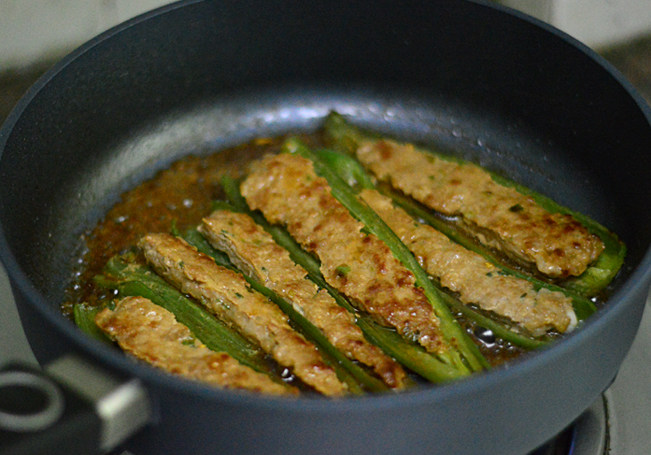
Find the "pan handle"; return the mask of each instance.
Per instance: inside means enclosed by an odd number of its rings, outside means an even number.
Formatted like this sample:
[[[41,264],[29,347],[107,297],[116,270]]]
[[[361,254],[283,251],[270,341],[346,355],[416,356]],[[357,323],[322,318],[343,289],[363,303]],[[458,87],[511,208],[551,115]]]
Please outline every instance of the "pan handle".
[[[98,454],[108,452],[139,430],[151,419],[152,413],[150,399],[143,385],[136,379],[122,380],[76,356],[66,355],[47,365],[43,370],[20,364],[10,364],[0,369],[0,453],[7,455],[20,455],[45,453],[54,455],[76,453]]]

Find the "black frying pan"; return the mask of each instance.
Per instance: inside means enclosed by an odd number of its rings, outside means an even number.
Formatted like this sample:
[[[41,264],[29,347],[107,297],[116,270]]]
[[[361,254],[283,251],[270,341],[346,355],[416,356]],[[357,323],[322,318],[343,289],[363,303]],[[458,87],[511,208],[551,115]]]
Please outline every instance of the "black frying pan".
[[[546,25],[488,3],[463,1],[293,2],[252,0],[244,1],[186,1],[143,15],[98,37],[63,60],[35,84],[8,119],[0,133],[0,253],[8,273],[28,340],[43,365],[66,353],[76,353],[121,377],[136,378],[146,391],[152,411],[151,422],[125,445],[134,453],[255,453],[350,454],[481,453],[521,454],[539,445],[569,424],[610,384],[635,335],[651,280],[649,212],[651,127],[649,110],[617,72],[587,48]],[[94,224],[124,191],[183,155],[207,153],[257,137],[314,129],[331,108],[349,116],[355,123],[418,142],[442,142],[456,151],[594,218],[618,233],[630,249],[624,269],[614,283],[609,304],[579,330],[549,348],[513,364],[464,381],[400,394],[340,400],[314,399],[283,400],[216,390],[161,374],[85,337],[57,310],[75,258],[83,248],[78,235]]]

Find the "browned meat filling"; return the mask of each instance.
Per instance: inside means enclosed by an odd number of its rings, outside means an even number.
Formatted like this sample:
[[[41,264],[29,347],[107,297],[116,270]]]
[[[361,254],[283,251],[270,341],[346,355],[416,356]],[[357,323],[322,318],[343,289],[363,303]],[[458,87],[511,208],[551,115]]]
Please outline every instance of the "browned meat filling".
[[[327,336],[331,343],[348,357],[371,367],[391,387],[403,387],[406,374],[401,366],[365,339],[361,330],[355,323],[354,316],[337,304],[327,291],[321,290],[311,281],[307,279],[305,270],[294,263],[290,257],[289,252],[277,244],[270,235],[259,226],[246,214],[227,211],[216,211],[204,219],[199,229],[215,248],[227,252],[231,260],[238,268],[256,279],[291,303],[295,309],[309,320]]]
[[[290,233],[303,247],[317,255],[321,262],[321,270],[326,280],[333,286],[353,300],[363,310],[373,315],[381,322],[395,327],[402,336],[416,340],[430,352],[442,352],[444,341],[439,329],[439,322],[421,289],[416,287],[414,275],[400,264],[385,244],[374,236],[363,232],[363,224],[354,219],[347,210],[331,194],[326,180],[316,175],[310,161],[301,157],[287,154],[281,154],[267,157],[254,164],[252,171],[241,185],[242,194],[253,209],[260,209],[270,222],[285,225]]]
[[[576,326],[576,318],[572,306],[571,299],[560,292],[553,292],[543,288],[537,292],[529,281],[512,276],[502,275],[499,269],[479,255],[451,241],[443,234],[428,225],[418,223],[403,210],[393,206],[391,199],[373,190],[363,190],[360,195],[401,239],[406,246],[414,253],[420,264],[429,274],[439,279],[441,285],[458,293],[461,301],[467,304],[475,304],[483,309],[508,318],[521,325],[535,335],[542,335],[552,328],[563,332]]]
[[[184,292],[188,293],[221,319],[231,324],[244,335],[254,341],[281,365],[287,367],[304,382],[325,395],[338,396],[347,393],[347,386],[338,379],[334,370],[323,361],[316,347],[297,332],[292,329],[285,314],[274,304],[258,293],[250,289],[241,275],[218,265],[209,257],[201,253],[181,239],[167,234],[147,234],[139,243],[147,260],[157,272]]]
[[[392,141],[382,140],[365,143],[357,149],[357,158],[379,178],[429,207],[445,215],[460,216],[469,229],[483,243],[500,250],[521,262],[534,265],[541,273],[556,278],[581,275],[605,248],[602,242],[597,236],[591,234],[571,216],[547,212],[532,199],[511,188],[496,183],[488,172],[473,164],[463,164],[446,160],[416,149],[410,144],[399,144]]]
[[[177,321],[172,313],[143,297],[126,297],[117,303],[114,310],[104,309],[96,317],[96,324],[121,346],[123,350],[148,363],[176,375],[229,389],[241,389],[278,395],[296,394],[297,390],[289,386],[275,382],[268,376],[243,365],[227,354],[211,351],[194,338],[188,328]]]

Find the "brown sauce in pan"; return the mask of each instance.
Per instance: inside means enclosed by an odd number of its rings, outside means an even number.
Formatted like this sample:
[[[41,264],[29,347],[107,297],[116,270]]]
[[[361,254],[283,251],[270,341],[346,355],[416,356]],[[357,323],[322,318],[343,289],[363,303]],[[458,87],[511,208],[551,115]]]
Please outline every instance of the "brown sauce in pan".
[[[96,227],[84,235],[86,250],[70,287],[67,291],[67,301],[62,308],[65,314],[71,314],[72,304],[86,302],[92,305],[106,298],[104,290],[93,285],[92,278],[99,273],[110,258],[132,247],[142,235],[151,232],[169,232],[174,225],[181,230],[198,224],[202,217],[210,213],[212,201],[220,197],[220,177],[226,173],[235,176],[239,176],[249,161],[274,148],[278,140],[256,142],[202,157],[190,156],[176,162],[150,179],[123,194],[120,201],[112,207]]]
[[[203,217],[210,213],[212,201],[222,196],[219,183],[221,176],[227,174],[236,177],[244,173],[248,162],[266,153],[277,149],[283,138],[271,139],[262,139],[240,146],[202,157],[190,156],[176,162],[150,179],[123,194],[120,201],[112,207],[96,227],[84,235],[83,240],[87,248],[67,292],[67,300],[61,307],[64,314],[71,316],[73,304],[85,302],[94,305],[111,297],[105,290],[93,284],[93,277],[101,272],[107,261],[113,256],[132,248],[141,236],[150,232],[170,232],[173,226],[181,230],[197,225]],[[490,362],[494,365],[513,360],[526,352],[519,348],[503,343],[460,317],[462,323]],[[320,144],[319,137],[312,136],[302,138],[312,144]]]

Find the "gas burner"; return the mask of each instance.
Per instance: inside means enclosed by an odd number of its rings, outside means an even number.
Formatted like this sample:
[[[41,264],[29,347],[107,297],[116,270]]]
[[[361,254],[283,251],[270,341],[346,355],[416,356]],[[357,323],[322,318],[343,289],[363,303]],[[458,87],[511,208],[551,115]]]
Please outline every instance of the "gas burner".
[[[606,392],[570,426],[550,441],[528,455],[600,455],[608,453],[610,437],[609,417],[609,404],[610,394]]]

